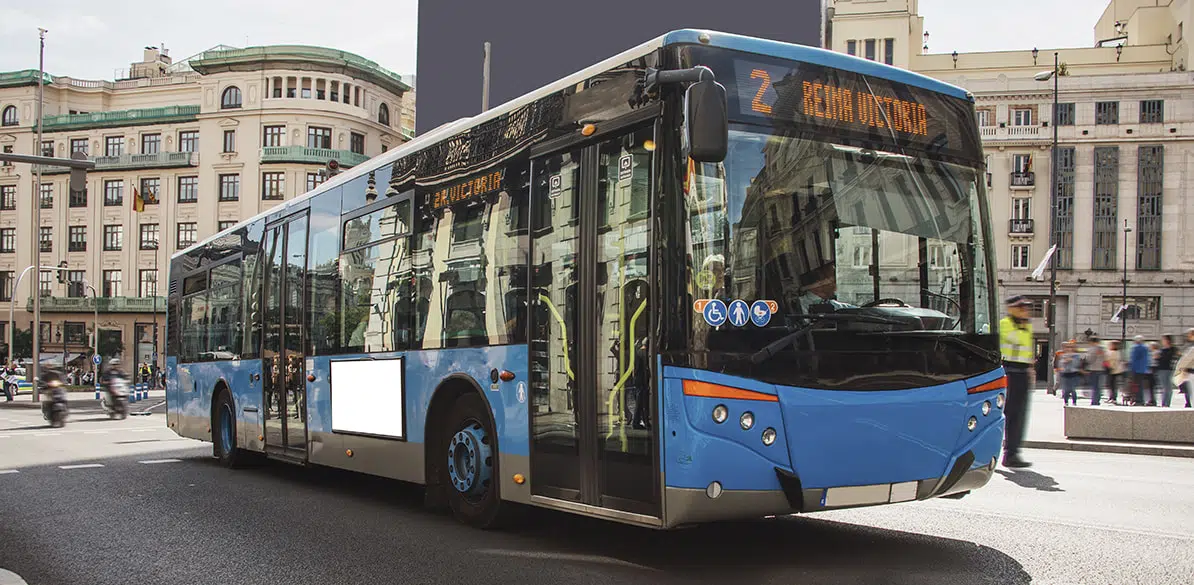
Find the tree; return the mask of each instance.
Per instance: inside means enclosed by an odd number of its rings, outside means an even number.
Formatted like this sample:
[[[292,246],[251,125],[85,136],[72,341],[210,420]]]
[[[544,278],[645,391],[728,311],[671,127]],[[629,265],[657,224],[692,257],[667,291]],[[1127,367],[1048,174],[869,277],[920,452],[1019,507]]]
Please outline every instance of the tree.
[[[32,357],[32,337],[31,330],[24,330],[17,328],[13,332],[13,359],[15,360]],[[3,359],[7,359],[7,347],[5,347]],[[8,342],[7,337],[3,340],[3,344],[6,346]]]

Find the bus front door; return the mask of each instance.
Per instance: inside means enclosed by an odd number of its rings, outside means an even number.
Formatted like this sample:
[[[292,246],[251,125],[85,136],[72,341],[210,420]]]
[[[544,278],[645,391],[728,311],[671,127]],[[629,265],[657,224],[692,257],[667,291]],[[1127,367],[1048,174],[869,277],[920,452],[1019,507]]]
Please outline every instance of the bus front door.
[[[306,378],[303,349],[305,302],[304,290],[307,249],[307,218],[304,214],[267,227],[265,236],[266,260],[264,284],[265,309],[262,313],[264,337],[263,344],[263,400],[266,450],[268,454],[289,459],[305,460],[307,453],[307,437]]]
[[[658,431],[648,339],[650,328],[650,206],[654,128],[644,123],[532,159],[532,274],[530,354],[532,496],[542,505],[638,520],[649,524],[660,517],[660,491],[657,455]]]

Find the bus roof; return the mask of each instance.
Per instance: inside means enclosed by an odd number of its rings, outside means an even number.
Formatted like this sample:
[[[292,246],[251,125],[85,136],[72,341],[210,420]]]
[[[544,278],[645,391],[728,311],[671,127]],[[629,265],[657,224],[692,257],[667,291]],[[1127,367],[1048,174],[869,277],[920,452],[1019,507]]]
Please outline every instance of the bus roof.
[[[972,100],[972,96],[962,88],[912,72],[873,61],[819,48],[708,30],[682,29],[667,33],[482,113],[444,124],[398,147],[376,156],[337,175],[311,191],[261,212],[173,254],[171,259],[184,255],[252,222],[302,204],[324,192],[341,186],[370,172],[423,149],[457,133],[466,130],[584,81],[608,70],[647,55],[661,47],[680,44],[697,44],[747,52],[822,65],[874,76],[963,99]]]

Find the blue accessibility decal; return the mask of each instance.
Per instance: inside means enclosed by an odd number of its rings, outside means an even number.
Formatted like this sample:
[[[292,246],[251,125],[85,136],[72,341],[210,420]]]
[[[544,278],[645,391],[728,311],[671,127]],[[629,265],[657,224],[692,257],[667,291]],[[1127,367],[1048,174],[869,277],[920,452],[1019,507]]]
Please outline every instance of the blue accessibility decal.
[[[706,322],[711,326],[718,327],[726,322],[728,313],[724,302],[717,299],[713,299],[706,304],[703,310],[703,315]]]
[[[747,303],[740,299],[732,302],[728,308],[730,323],[736,327],[741,327],[745,326],[749,318],[749,309]]]
[[[758,327],[763,327],[768,324],[772,316],[772,312],[771,308],[767,302],[763,300],[756,300],[751,306],[750,317],[753,324]]]

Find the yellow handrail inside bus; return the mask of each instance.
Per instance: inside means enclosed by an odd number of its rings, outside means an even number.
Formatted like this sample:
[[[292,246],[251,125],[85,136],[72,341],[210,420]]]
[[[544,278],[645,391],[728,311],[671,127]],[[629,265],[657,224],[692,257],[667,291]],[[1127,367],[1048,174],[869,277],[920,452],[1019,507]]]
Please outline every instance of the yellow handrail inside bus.
[[[621,397],[620,408],[617,412],[620,417],[624,409],[624,395],[622,390],[626,382],[634,372],[636,351],[634,349],[636,345],[635,328],[637,321],[646,308],[647,300],[643,299],[631,318],[628,334],[630,345],[628,365],[621,377],[610,392],[607,402],[607,411],[612,419],[615,397]],[[619,425],[623,450],[627,447],[627,439],[624,425]],[[607,440],[613,436],[613,426],[611,421],[610,430],[606,436]]]
[[[562,317],[554,306],[550,298],[543,294],[539,294],[539,299],[546,304],[549,310],[561,327],[561,336],[563,343],[563,355],[565,362],[566,372],[570,380],[575,381],[575,377],[571,366],[571,362],[568,353],[568,341],[566,325]]]

